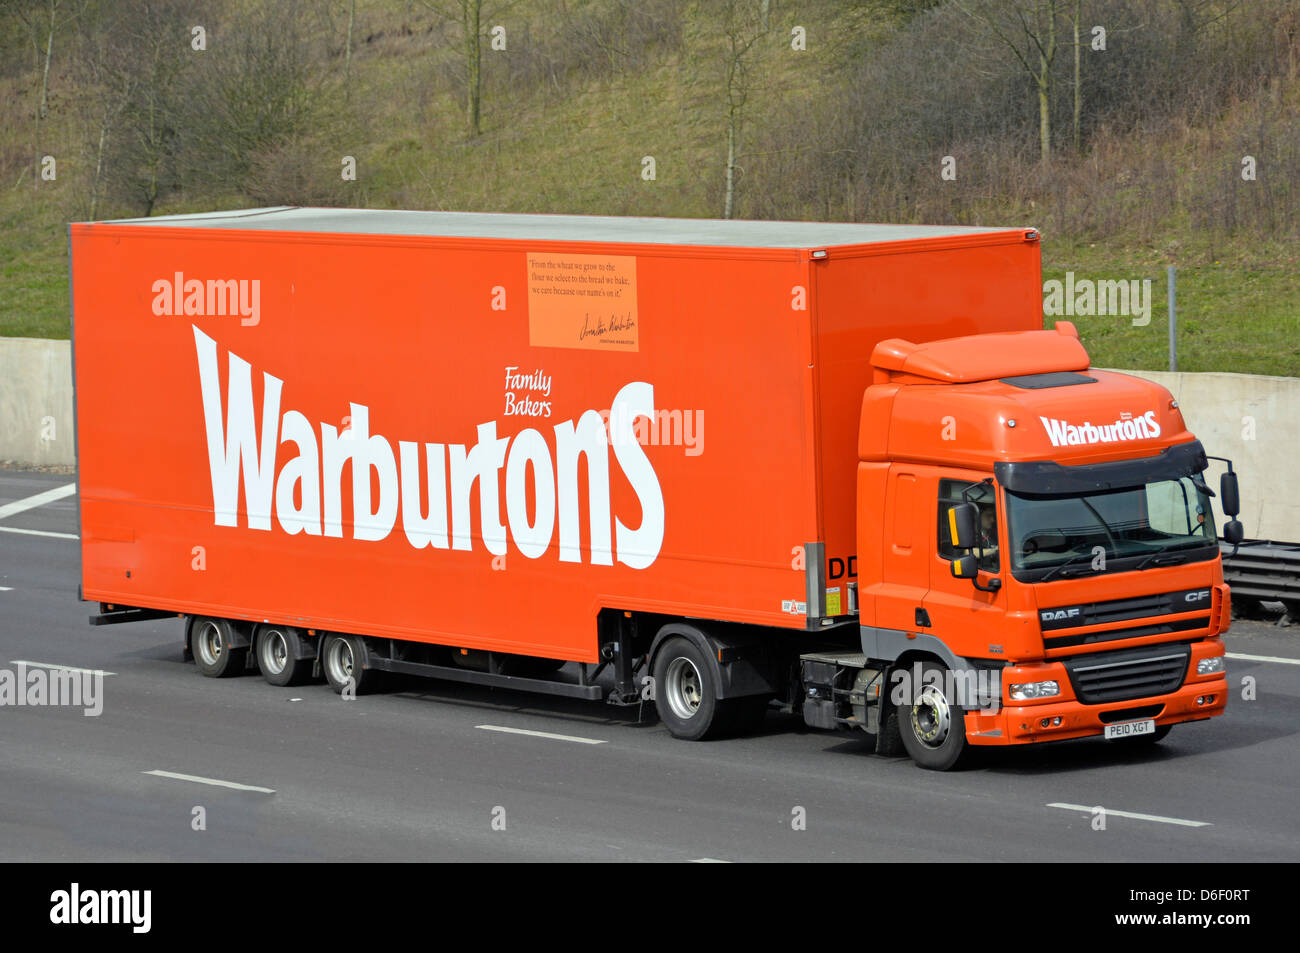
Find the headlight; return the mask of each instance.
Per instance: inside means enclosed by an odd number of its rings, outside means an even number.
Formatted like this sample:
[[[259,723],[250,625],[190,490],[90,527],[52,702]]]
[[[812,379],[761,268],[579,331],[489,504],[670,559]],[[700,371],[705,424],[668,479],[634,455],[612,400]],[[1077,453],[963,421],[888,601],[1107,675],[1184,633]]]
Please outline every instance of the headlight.
[[[1058,681],[1052,680],[1010,685],[1010,698],[1014,700],[1023,700],[1056,696],[1060,694]]]
[[[1197,666],[1197,674],[1200,675],[1210,674],[1224,671],[1224,659],[1223,655],[1199,660]]]

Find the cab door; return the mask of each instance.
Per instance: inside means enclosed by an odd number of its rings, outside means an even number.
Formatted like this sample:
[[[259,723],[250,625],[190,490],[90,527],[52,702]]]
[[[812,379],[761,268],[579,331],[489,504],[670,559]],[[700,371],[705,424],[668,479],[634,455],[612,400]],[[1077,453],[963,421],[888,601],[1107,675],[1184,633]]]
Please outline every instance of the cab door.
[[[930,625],[926,631],[938,638],[956,655],[980,658],[995,658],[1002,654],[1008,601],[1006,586],[1009,576],[1004,547],[999,544],[1006,536],[1005,516],[996,483],[984,483],[984,475],[970,471],[936,470],[926,473],[925,511],[928,588],[924,604]],[[963,490],[968,490],[970,499],[980,510],[977,531],[983,547],[976,551],[981,585],[988,586],[993,578],[1001,580],[1004,587],[995,592],[981,591],[968,578],[956,578],[951,575],[951,562],[959,553],[953,549],[949,534],[947,514],[952,506],[963,501]]]
[[[876,625],[882,628],[917,632],[917,618],[930,584],[929,555],[932,548],[928,541],[927,524],[923,515],[926,504],[919,467],[896,463],[890,468],[884,511],[884,533],[881,546],[882,565],[881,570],[882,585],[875,590],[876,610]]]

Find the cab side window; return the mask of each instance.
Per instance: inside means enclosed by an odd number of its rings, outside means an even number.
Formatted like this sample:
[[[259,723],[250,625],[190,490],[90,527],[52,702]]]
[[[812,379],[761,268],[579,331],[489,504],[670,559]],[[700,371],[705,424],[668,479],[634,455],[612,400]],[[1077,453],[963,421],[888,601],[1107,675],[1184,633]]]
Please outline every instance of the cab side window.
[[[978,558],[979,569],[995,572],[999,569],[999,554],[996,502],[993,488],[988,484],[946,479],[941,479],[939,483],[938,528],[937,551],[941,558],[952,560],[961,555],[953,546],[949,530],[948,511],[954,506],[964,501],[963,493],[967,490],[966,497],[977,506],[979,513],[976,528],[976,547],[974,551]]]

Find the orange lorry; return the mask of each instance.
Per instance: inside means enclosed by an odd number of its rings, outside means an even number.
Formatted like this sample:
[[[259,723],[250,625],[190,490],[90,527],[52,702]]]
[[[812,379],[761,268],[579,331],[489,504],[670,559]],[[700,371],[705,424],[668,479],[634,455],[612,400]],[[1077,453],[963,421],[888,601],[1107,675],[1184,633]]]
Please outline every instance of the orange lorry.
[[[948,769],[973,748],[1095,736],[1134,741],[1160,739],[1172,724],[1220,715],[1227,699],[1221,636],[1230,623],[1204,452],[1163,387],[1093,368],[1071,324],[1043,331],[1039,233],[1023,229],[274,208],[70,226],[83,599],[100,603],[93,624],[182,616],[187,657],[208,677],[257,670],[277,686],[322,676],[340,693],[366,692],[390,672],[628,704],[652,700],[671,734],[692,740],[752,728],[775,703],[819,728],[866,730],[881,753],[908,753],[925,768]],[[1237,480],[1229,463],[1220,485],[1222,513],[1237,515]]]

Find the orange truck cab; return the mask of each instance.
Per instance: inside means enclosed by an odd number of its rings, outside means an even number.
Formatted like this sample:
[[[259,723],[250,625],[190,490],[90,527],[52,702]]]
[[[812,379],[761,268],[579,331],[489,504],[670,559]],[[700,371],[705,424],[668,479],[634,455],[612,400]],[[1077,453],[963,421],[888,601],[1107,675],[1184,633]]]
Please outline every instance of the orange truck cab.
[[[817,728],[867,731],[882,754],[906,751],[925,768],[948,769],[973,748],[1103,735],[1121,742],[1159,739],[1173,724],[1221,714],[1226,700],[1222,634],[1230,624],[1204,452],[1164,388],[1093,368],[1071,324],[1043,330],[1040,235],[1035,229],[494,214],[284,207],[70,225],[82,598],[99,603],[94,625],[181,616],[182,649],[209,678],[257,672],[277,687],[322,678],[338,693],[366,693],[393,672],[655,709],[673,736],[693,740],[752,729],[774,704]],[[1238,513],[1232,464],[1220,482],[1220,512]],[[1242,526],[1232,519],[1222,535],[1239,542]]]
[[[919,763],[940,769],[954,765],[968,745],[1009,745],[1101,735],[1118,739],[1160,739],[1174,724],[1222,714],[1227,699],[1221,634],[1229,627],[1230,600],[1223,581],[1202,445],[1186,429],[1176,402],[1164,388],[1131,376],[1093,369],[1071,323],[1058,322],[1054,330],[990,334],[915,344],[893,338],[877,345],[862,406],[858,474],[859,603],[862,639],[861,669],[827,655],[813,660],[822,684],[805,706],[806,718],[826,724],[835,714],[834,689],[892,691],[905,747]],[[1225,512],[1236,515],[1236,478],[1230,463],[1222,485]],[[1240,541],[1240,523],[1227,526],[1228,539]]]

